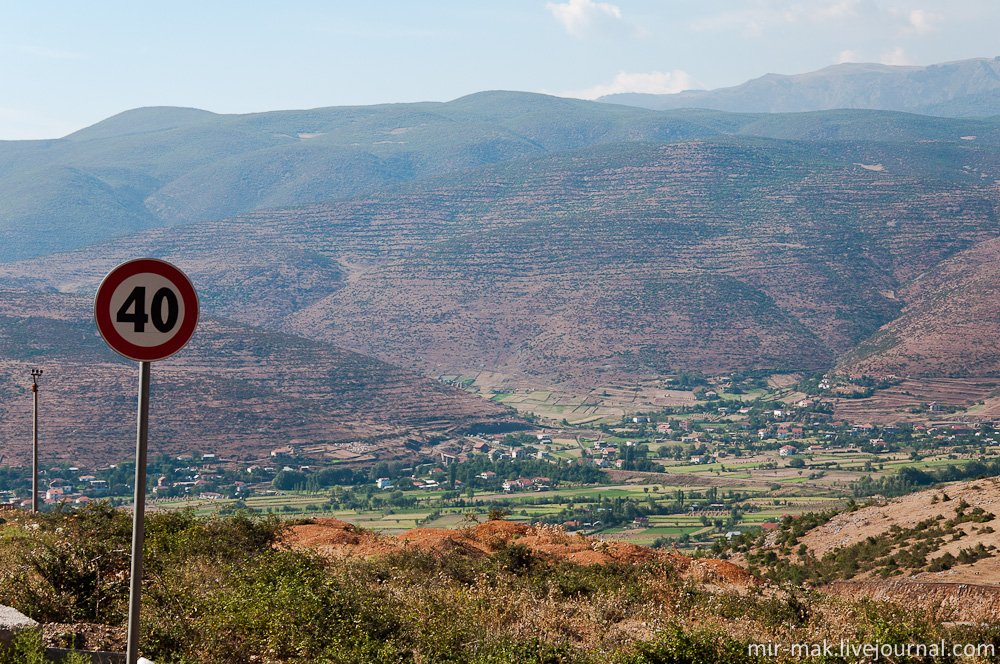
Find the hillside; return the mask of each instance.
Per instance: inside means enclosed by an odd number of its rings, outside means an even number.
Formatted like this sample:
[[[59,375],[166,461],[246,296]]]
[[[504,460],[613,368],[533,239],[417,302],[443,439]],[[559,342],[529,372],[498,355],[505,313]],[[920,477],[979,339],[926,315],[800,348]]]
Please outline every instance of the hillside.
[[[127,111],[59,140],[0,143],[0,180],[6,193],[0,204],[0,261],[42,255],[149,228],[220,218],[256,209],[285,206],[347,196],[432,175],[549,152],[624,140],[658,140],[716,134],[713,128],[643,110],[531,94],[480,93],[451,102],[332,108],[237,115],[219,115],[193,109],[156,107]]]
[[[419,445],[429,445],[430,436],[470,426],[507,421],[511,415],[507,409],[369,358],[323,344],[216,319],[203,319],[193,339],[181,353],[153,367],[149,453],[181,454],[195,450],[244,459],[267,457],[271,449],[289,445],[327,445],[327,459],[351,462],[408,458]],[[40,367],[45,371],[41,384],[41,456],[44,461],[66,460],[90,467],[131,457],[134,450],[137,365],[114,354],[96,334],[92,317],[92,301],[84,297],[2,290],[0,306],[0,463],[30,464],[31,398],[28,368]]]
[[[257,210],[349,197],[433,176],[571,150],[618,143],[681,141],[735,134],[788,139],[841,138],[863,140],[954,140],[954,136],[975,135],[981,143],[1000,143],[995,123],[970,120],[932,121],[914,116],[840,115],[806,117],[726,114],[717,112],[659,111],[518,92],[493,91],[474,94],[449,102],[327,108],[224,116],[196,109],[161,107],[132,109],[58,140],[0,142],[0,183],[6,192],[0,203],[0,261],[10,261],[70,249],[144,230],[183,223],[208,221]]]
[[[997,580],[1000,576],[1000,552],[995,530],[1000,488],[997,478],[980,476],[978,480],[950,483],[888,499],[877,494],[864,505],[849,503],[848,508],[786,515],[774,529],[751,532],[714,544],[713,553],[758,575],[765,586],[807,588],[813,598],[836,596],[847,602],[892,602],[905,607],[909,615],[924,615],[936,622],[960,625],[993,624],[1000,602]],[[909,467],[895,475],[896,488],[908,482],[930,485],[920,470]]]
[[[792,75],[768,74],[737,86],[712,90],[695,90],[663,95],[629,93],[604,96],[599,101],[659,110],[682,108],[701,108],[735,112],[764,113],[781,113],[844,109],[872,109],[901,111],[949,117],[980,117],[997,115],[1000,96],[1000,57],[992,59],[980,58],[921,67],[857,63],[839,64],[814,72]]]
[[[977,244],[934,267],[905,285],[898,294],[907,304],[900,317],[889,323],[845,358],[840,366],[846,372],[921,377],[950,376],[1000,376],[1000,344],[995,336],[1000,319],[996,304],[1000,296],[998,261],[1000,254],[1000,240],[994,239]]]
[[[1000,503],[1000,485],[995,478],[983,478],[897,497],[833,514],[800,516],[784,524],[780,530],[762,535],[753,546],[737,546],[740,552],[731,559],[760,573],[765,581],[793,580],[850,598],[871,597],[906,602],[915,608],[935,612],[943,619],[965,621],[992,621],[1000,601],[996,585],[1000,570],[995,529],[997,507]]]
[[[735,137],[682,142],[612,144],[483,166],[346,200],[243,215],[231,219],[150,231],[103,245],[0,266],[0,280],[12,287],[90,293],[112,265],[138,255],[158,256],[177,263],[191,274],[210,312],[237,320],[332,343],[434,376],[497,371],[514,381],[590,385],[676,371],[824,370],[897,317],[912,300],[908,284],[995,237],[1000,154],[987,131],[983,138],[960,133],[968,128],[943,119],[929,122],[949,140],[915,140],[898,131],[909,116],[855,112],[813,116],[797,130],[804,133],[875,125],[894,141],[781,140]],[[942,367],[954,361],[942,354]]]
[[[944,522],[956,517],[956,509],[970,513],[977,508],[993,515],[1000,505],[1000,486],[991,478],[947,487],[943,489],[923,491],[851,512],[843,513],[797,539],[816,557],[822,557],[838,548],[843,549],[864,541],[869,537],[885,538],[894,526],[901,529],[912,528],[921,522],[934,521]],[[956,561],[950,567],[933,571],[910,570],[902,575],[908,579],[928,583],[992,583],[1000,577],[1000,560],[996,555],[967,562]],[[995,546],[997,542],[991,517],[987,522],[967,521],[957,525],[962,534],[957,537],[952,537],[927,554],[928,561],[949,554],[957,558],[962,549],[975,549],[978,545]],[[877,577],[876,573],[863,573],[853,578],[858,581]],[[966,508],[959,507],[965,502]]]

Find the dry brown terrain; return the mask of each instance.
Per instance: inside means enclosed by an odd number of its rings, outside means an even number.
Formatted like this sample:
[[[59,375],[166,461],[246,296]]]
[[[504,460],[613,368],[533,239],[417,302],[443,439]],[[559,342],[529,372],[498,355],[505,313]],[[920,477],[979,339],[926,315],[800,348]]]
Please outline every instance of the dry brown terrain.
[[[866,598],[913,607],[919,607],[925,611],[934,612],[939,620],[954,622],[965,622],[995,624],[1000,616],[1000,586],[993,584],[985,585],[963,582],[922,582],[898,579],[889,581],[873,580],[857,582],[835,582],[824,587],[824,591],[839,596],[854,599]]]
[[[942,179],[940,146],[910,145],[903,160],[889,146],[820,150],[700,141],[655,145],[607,146],[473,170],[345,201],[250,214],[234,219],[147,232],[104,245],[0,267],[0,280],[15,286],[89,292],[114,263],[139,255],[163,256],[190,272],[210,312],[332,343],[436,377],[497,372],[529,386],[541,382],[583,390],[683,368],[712,372],[759,368],[807,371],[825,369],[900,313],[917,292],[905,289],[947,260],[962,262],[969,247],[994,240],[997,189],[987,180],[965,178],[962,165],[973,159],[981,173],[993,169],[993,152],[962,153],[950,179]],[[954,343],[937,346],[936,375],[991,376],[990,362],[965,363]],[[884,164],[880,172],[856,164]]]
[[[839,547],[844,547],[864,540],[869,537],[880,537],[894,525],[904,528],[912,528],[917,522],[942,516],[945,520],[954,517],[957,505],[964,499],[972,508],[979,507],[994,514],[1000,514],[1000,481],[996,477],[950,485],[944,490],[922,491],[854,511],[840,514],[825,524],[808,532],[798,540],[818,557]],[[921,572],[908,578],[927,583],[964,583],[1000,585],[1000,554],[965,565],[959,565],[940,572]],[[961,549],[974,548],[978,544],[1000,546],[1000,533],[986,531],[996,527],[996,521],[985,523],[966,522],[956,526],[966,533],[961,539],[947,542],[932,555],[937,557],[949,552],[956,556]],[[944,494],[951,498],[947,501],[941,500]]]
[[[992,420],[1000,416],[1000,402],[990,395],[1000,384],[1000,377],[936,378],[922,377],[903,380],[897,385],[878,390],[869,398],[861,399],[835,398],[831,400],[836,418],[858,423],[867,422],[889,424],[908,422],[926,422],[929,416],[935,417],[935,412],[926,413],[926,407],[935,402],[943,406],[954,406],[963,411],[983,400],[986,404],[960,416],[972,420]],[[910,411],[919,408],[923,403],[924,411],[915,413]],[[942,413],[939,417],[948,417]]]
[[[920,274],[899,290],[898,296],[907,303],[900,317],[885,326],[846,358],[842,365],[843,370],[853,373],[886,374],[927,378],[977,376],[1000,377],[1000,340],[996,333],[1000,320],[1000,259],[1000,239],[991,239],[979,243]]]
[[[674,552],[661,551],[625,542],[600,540],[580,534],[567,533],[559,526],[532,526],[500,520],[489,521],[454,530],[438,528],[416,528],[394,536],[387,536],[335,519],[313,519],[313,523],[293,526],[285,543],[293,547],[309,548],[334,557],[362,555],[369,556],[398,552],[410,547],[434,553],[456,552],[476,557],[489,555],[512,543],[524,545],[537,555],[552,561],[567,561],[585,565],[615,563],[631,564],[654,561],[667,561],[682,573],[701,582],[719,582],[756,586],[758,579],[742,568],[726,561],[710,559],[696,559]]]
[[[402,445],[426,443],[429,435],[509,419],[511,410],[381,362],[324,344],[204,317],[190,344],[174,357],[154,364],[151,384],[150,453],[178,454],[195,451],[252,460],[295,441],[298,446],[324,446],[333,458],[356,462],[398,458],[412,454]],[[0,463],[30,464],[31,434],[31,400],[29,368],[42,367],[40,455],[44,461],[66,460],[87,468],[133,456],[138,365],[119,357],[95,334],[91,300],[79,296],[2,291],[0,299],[0,369]]]
[[[952,561],[949,569],[905,573],[884,578],[876,570],[859,573],[849,580],[840,580],[820,586],[819,591],[853,599],[868,598],[895,603],[933,615],[936,621],[995,622],[1000,616],[1000,535],[995,531],[998,522],[994,517],[982,522],[968,521],[955,525],[962,535],[949,536],[926,556],[928,561],[950,554],[957,557],[962,549],[975,549],[979,544],[989,549],[990,556],[970,562]],[[818,559],[867,540],[872,543],[887,539],[893,528],[912,529],[921,521],[940,524],[956,516],[956,508],[971,512],[977,508],[982,509],[987,517],[1000,514],[1000,478],[985,478],[880,501],[876,504],[838,514],[821,526],[814,527],[798,538],[793,548],[803,546]],[[777,532],[767,536],[765,546],[774,546],[777,541]],[[741,553],[731,559],[738,564],[747,564]],[[794,563],[796,554],[778,554]],[[902,546],[913,544],[911,539]],[[964,502],[968,507],[958,507]]]

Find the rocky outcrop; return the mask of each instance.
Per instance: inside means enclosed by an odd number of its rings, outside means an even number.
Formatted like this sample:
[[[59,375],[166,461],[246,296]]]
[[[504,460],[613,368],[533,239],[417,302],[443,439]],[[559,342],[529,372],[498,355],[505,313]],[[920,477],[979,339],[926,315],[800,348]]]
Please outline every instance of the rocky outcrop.
[[[18,634],[25,630],[33,630],[40,631],[41,627],[40,624],[11,607],[0,605],[0,647],[10,647]]]

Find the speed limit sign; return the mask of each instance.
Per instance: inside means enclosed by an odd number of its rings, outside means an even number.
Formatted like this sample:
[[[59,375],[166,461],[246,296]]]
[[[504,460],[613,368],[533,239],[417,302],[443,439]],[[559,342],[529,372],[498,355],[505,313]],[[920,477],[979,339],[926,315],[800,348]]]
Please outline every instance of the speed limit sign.
[[[107,275],[99,286],[95,302],[95,318],[99,332],[112,349],[129,359],[148,362],[164,359],[179,351],[190,339],[197,325],[199,310],[196,292],[186,275],[170,263],[156,259],[137,259],[118,266]]]
[[[144,525],[151,362],[169,357],[181,349],[191,338],[198,322],[199,307],[196,293],[189,279],[176,267],[164,261],[149,258],[130,261],[116,267],[105,277],[98,289],[95,301],[95,320],[100,334],[112,349],[127,358],[139,361],[140,372],[137,423],[136,453],[128,626],[126,660],[130,664],[138,661],[139,629],[143,560]]]

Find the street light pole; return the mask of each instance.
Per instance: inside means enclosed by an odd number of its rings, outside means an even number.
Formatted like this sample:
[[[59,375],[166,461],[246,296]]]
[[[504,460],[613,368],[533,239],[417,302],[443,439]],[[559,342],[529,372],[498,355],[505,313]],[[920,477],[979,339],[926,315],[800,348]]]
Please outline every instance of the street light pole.
[[[38,378],[43,374],[43,370],[39,369],[31,369],[30,373],[33,382],[32,386],[33,398],[33,468],[32,491],[32,513],[38,513],[38,406]]]

